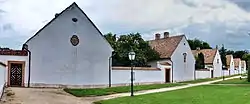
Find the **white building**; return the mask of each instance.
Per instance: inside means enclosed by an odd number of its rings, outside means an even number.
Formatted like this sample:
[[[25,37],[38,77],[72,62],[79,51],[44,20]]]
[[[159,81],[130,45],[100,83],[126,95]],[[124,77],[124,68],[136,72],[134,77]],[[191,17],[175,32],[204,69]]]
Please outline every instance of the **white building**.
[[[242,74],[247,72],[246,67],[246,61],[245,60],[241,60],[241,72]]]
[[[182,81],[193,80],[194,79],[195,67],[195,60],[190,47],[186,38],[185,35],[173,36],[170,37],[168,32],[164,32],[164,36],[165,37],[161,38],[160,34],[155,34],[155,39],[149,41],[150,46],[160,54],[160,56],[161,60],[150,62],[150,63],[152,66],[160,68],[160,69],[165,71],[165,82],[178,82]]]
[[[82,10],[78,6],[76,3],[74,3],[68,7],[60,13],[55,15],[55,17],[47,24],[42,28],[33,36],[25,42],[23,46],[23,50],[19,51],[17,49],[14,53],[2,52],[0,55],[0,61],[8,65],[8,85],[11,86],[43,86],[52,87],[64,85],[107,85],[109,82],[109,60],[113,50],[109,43],[106,40],[98,29]],[[29,53],[28,55],[27,50]]]
[[[199,53],[203,53],[204,57],[205,69],[209,69],[211,71],[211,75],[212,79],[214,77],[218,77],[222,76],[222,63],[221,58],[219,52],[217,48],[215,49],[201,49],[197,48],[197,50],[192,50],[193,53],[196,57]]]
[[[229,71],[229,75],[234,75],[235,73],[235,69],[234,64],[233,55],[226,55],[226,62],[227,66],[226,66]]]
[[[234,58],[235,72],[235,74],[240,74],[241,72],[241,59],[239,58]]]

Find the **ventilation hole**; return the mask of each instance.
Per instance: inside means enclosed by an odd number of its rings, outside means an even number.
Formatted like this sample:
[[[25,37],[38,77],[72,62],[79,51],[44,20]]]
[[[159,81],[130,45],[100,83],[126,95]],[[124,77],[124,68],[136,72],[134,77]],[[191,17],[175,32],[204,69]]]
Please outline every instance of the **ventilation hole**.
[[[73,23],[74,22],[77,22],[79,20],[76,18],[72,18]]]

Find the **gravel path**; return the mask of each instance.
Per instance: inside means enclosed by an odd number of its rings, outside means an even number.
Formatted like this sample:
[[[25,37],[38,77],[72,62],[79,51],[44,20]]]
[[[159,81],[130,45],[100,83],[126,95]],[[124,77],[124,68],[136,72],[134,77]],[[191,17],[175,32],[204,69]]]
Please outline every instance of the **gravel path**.
[[[61,89],[36,88],[22,88],[10,87],[6,89],[2,99],[1,104],[91,104],[91,102],[89,101],[84,100],[80,98],[75,97],[65,92]]]

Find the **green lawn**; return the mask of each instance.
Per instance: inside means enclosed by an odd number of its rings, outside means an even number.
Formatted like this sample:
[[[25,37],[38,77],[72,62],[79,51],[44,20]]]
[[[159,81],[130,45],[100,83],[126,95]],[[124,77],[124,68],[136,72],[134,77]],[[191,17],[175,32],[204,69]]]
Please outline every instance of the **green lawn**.
[[[78,97],[91,96],[97,96],[108,95],[117,93],[130,92],[130,86],[122,86],[118,87],[104,88],[99,88],[83,89],[65,89],[63,90],[73,95]],[[170,87],[185,85],[186,84],[174,83],[169,83],[167,84],[159,84],[143,85],[138,85],[134,86],[134,91],[139,91],[143,90],[156,89]]]
[[[190,81],[185,81],[180,83],[189,83],[193,84],[198,83],[210,81],[221,79],[223,78],[224,77],[215,77],[216,78],[212,78],[198,79]],[[226,76],[225,75],[224,78],[234,77],[234,76],[238,76],[239,74],[236,75]]]
[[[249,85],[241,86],[243,85],[234,86],[214,85],[207,85],[205,86],[201,86],[188,88],[180,90],[176,90],[174,91],[157,93],[142,95],[131,97],[125,97],[119,98],[103,101],[95,102],[95,104],[250,104],[250,99],[249,101],[250,95],[250,87]]]
[[[247,82],[247,79],[243,78],[245,79],[240,80],[240,78],[238,78],[234,79],[226,80],[214,83],[215,84],[250,84],[250,82]]]

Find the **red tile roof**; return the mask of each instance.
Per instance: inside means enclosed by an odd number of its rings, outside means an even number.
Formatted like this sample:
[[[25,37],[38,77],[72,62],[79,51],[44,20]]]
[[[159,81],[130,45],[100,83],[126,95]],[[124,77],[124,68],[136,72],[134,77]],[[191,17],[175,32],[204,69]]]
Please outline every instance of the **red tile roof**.
[[[202,49],[200,50],[192,50],[193,55],[196,56],[200,53],[203,53],[204,57],[204,61],[206,61],[203,63],[208,64],[212,64],[214,60],[217,50],[218,49]]]
[[[149,45],[160,54],[160,58],[170,58],[180,42],[185,35],[177,35],[179,36],[174,36],[166,38],[164,38],[156,40],[151,40],[149,41]]]
[[[0,50],[0,55],[6,55],[19,56],[28,56],[28,52],[23,50]]]
[[[226,62],[227,66],[230,66],[231,58],[232,60],[233,55],[226,55]]]

